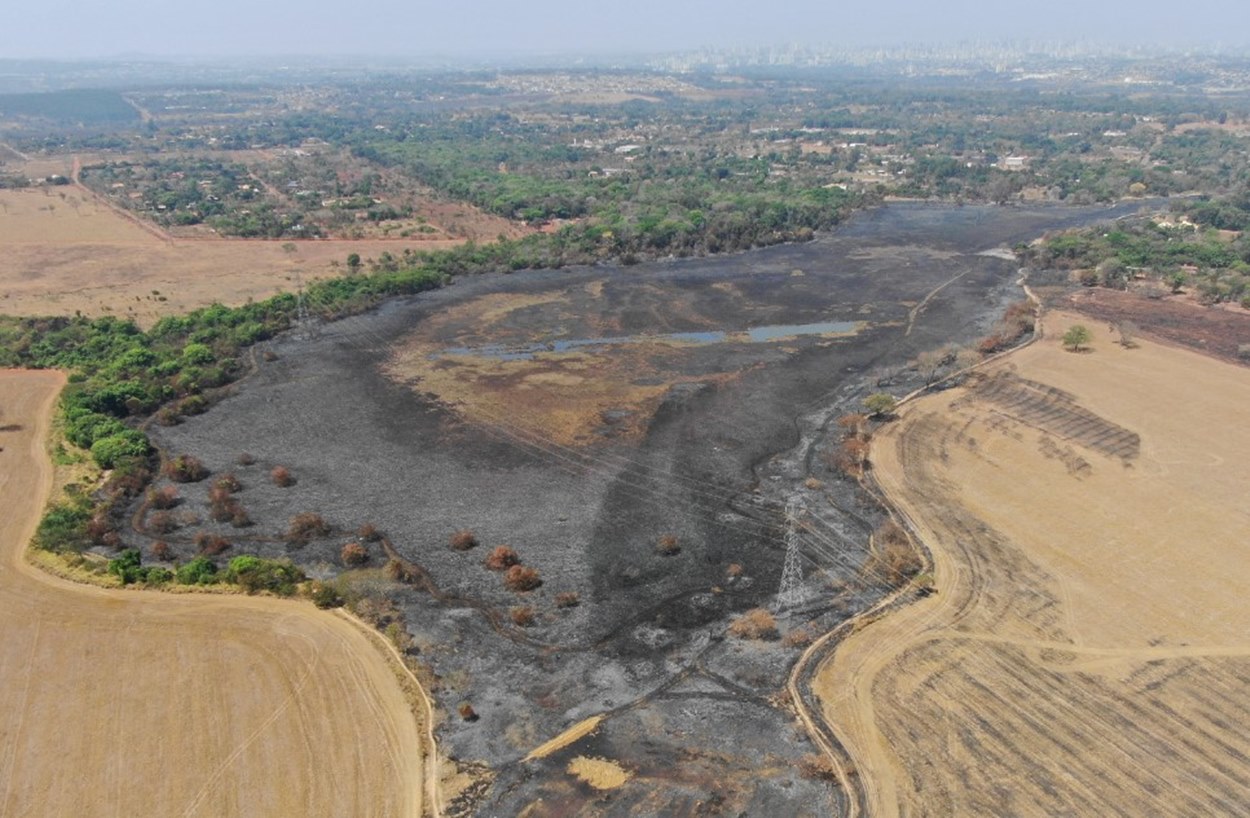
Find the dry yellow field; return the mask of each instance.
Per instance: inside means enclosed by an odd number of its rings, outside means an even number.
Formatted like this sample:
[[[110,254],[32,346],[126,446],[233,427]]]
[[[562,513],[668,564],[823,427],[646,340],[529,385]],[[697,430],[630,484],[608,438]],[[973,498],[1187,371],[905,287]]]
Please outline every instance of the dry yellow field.
[[[160,229],[113,210],[83,188],[72,186],[0,191],[0,246],[4,246],[5,262],[0,268],[0,313],[14,315],[109,314],[132,318],[145,327],[164,316],[219,302],[235,305],[297,290],[297,277],[306,281],[338,274],[332,263],[342,264],[353,251],[363,258],[376,258],[386,251],[399,256],[405,248],[440,249],[461,244],[460,239],[419,241],[382,239],[282,241],[163,237]]]
[[[44,450],[48,420],[63,379],[57,373],[0,371],[0,614],[0,815],[56,816],[421,816],[424,784],[423,735],[398,682],[380,651],[346,618],[317,611],[306,603],[262,598],[156,594],[81,586],[43,574],[21,558],[51,486],[51,468]]]
[[[1114,344],[1104,325],[1072,315],[1050,314],[1047,338],[994,364],[979,383],[919,399],[878,437],[872,450],[877,479],[890,500],[912,523],[934,555],[936,592],[855,631],[820,668],[816,684],[825,716],[851,756],[871,816],[1245,815],[1250,799],[1250,567],[1241,550],[1250,542],[1250,424],[1250,370],[1147,341],[1127,351]],[[1092,353],[1064,352],[1056,338],[1077,321],[1096,331]]]

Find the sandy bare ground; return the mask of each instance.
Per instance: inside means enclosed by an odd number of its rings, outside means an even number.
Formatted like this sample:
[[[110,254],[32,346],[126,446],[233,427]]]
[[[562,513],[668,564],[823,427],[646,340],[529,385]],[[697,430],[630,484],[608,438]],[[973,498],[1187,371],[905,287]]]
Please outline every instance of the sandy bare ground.
[[[162,239],[159,230],[116,212],[81,187],[64,187],[0,191],[0,246],[4,246],[5,262],[0,268],[0,313],[18,315],[110,314],[133,318],[145,327],[162,317],[219,302],[235,305],[297,290],[297,282],[341,274],[348,254],[357,253],[363,258],[378,258],[384,251],[398,256],[406,249],[442,249],[460,244],[460,240],[391,240],[387,239],[282,241],[226,239]]]
[[[0,596],[0,815],[187,816],[416,816],[422,815],[424,752],[421,730],[385,658],[348,619],[317,611],[305,603],[261,598],[163,595],[85,587],[45,575],[23,561],[22,550],[33,531],[51,485],[51,468],[43,449],[49,416],[64,379],[57,373],[0,371]]]
[[[1250,376],[1244,368],[1146,341],[1129,351],[1114,344],[1105,324],[1059,313],[1046,317],[1048,338],[993,365],[978,384],[916,401],[872,446],[879,485],[932,550],[937,591],[855,631],[820,668],[817,684],[823,710],[856,767],[869,814],[876,815],[1243,815],[1250,793],[1250,615],[1243,598],[1250,574],[1243,550],[1250,537],[1250,430],[1243,421],[1250,402]],[[1065,353],[1055,339],[1077,321],[1097,333],[1092,353]]]

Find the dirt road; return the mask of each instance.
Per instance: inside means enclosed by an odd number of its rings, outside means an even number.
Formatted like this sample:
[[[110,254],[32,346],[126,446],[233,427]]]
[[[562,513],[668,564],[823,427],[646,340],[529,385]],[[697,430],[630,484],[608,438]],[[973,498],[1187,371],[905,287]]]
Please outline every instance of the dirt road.
[[[1249,539],[1250,432],[1243,422],[1250,396],[1250,371],[1144,340],[1136,350],[1118,347],[1103,323],[1059,313],[1046,317],[1048,338],[993,365],[978,384],[922,398],[873,443],[876,480],[932,551],[937,592],[854,632],[821,667],[816,683],[826,719],[852,757],[870,815],[1236,815],[1250,802],[1250,618],[1243,600],[1250,569],[1241,552]],[[1091,353],[1063,352],[1056,338],[1077,321],[1096,331]]]
[[[88,588],[45,575],[24,562],[21,551],[34,530],[51,484],[50,465],[43,448],[51,410],[64,379],[56,373],[0,371],[0,580],[0,816],[421,816],[425,750],[418,723],[384,657],[352,623],[299,602],[245,597],[177,596]]]

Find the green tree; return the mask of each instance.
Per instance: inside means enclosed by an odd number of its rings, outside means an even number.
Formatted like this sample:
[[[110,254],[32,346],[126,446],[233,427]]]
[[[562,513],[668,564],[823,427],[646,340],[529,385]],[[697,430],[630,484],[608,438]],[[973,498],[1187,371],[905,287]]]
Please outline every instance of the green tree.
[[[1078,351],[1092,340],[1092,334],[1088,328],[1080,324],[1070,326],[1062,337],[1062,344],[1071,351]]]
[[[892,414],[897,404],[896,399],[891,395],[887,393],[875,393],[865,398],[863,402],[864,406],[872,416],[879,417],[887,417]]]

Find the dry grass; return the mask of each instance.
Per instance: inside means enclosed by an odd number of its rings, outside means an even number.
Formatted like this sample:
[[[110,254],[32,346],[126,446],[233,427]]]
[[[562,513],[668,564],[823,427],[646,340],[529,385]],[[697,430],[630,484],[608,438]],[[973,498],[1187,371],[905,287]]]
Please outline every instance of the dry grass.
[[[935,592],[852,633],[815,680],[826,715],[861,774],[872,815],[1017,814],[1231,815],[1250,799],[1250,712],[1241,705],[1250,695],[1250,610],[1243,604],[1250,566],[1234,554],[1250,537],[1244,486],[1250,485],[1250,430],[1242,417],[1250,399],[1250,377],[1233,365],[1143,340],[1135,350],[1120,347],[1104,323],[1092,323],[1094,353],[1071,356],[1052,335],[992,366],[988,380],[920,400],[875,444],[874,463],[880,485],[915,525],[933,554]],[[1062,329],[1080,318],[1052,314],[1046,327]],[[1080,458],[1085,467],[1076,470],[1056,449]]]
[[[457,246],[461,240],[318,240],[294,242],[297,252],[286,252],[283,241],[201,238],[164,240],[99,203],[86,191],[73,189],[0,190],[0,245],[5,246],[6,262],[0,269],[0,312],[17,315],[82,314],[132,317],[143,327],[163,317],[220,302],[236,305],[295,290],[297,275],[305,282],[342,273],[332,262],[341,263],[354,251],[364,258],[377,258],[383,251],[399,256],[405,248],[434,249]]]

